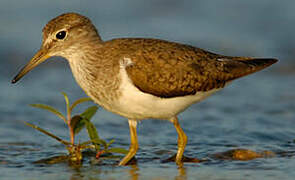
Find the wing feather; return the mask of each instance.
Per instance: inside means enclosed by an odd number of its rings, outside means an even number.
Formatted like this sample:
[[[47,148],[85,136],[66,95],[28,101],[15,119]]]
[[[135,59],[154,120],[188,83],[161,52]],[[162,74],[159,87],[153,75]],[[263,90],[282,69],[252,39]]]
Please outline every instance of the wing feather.
[[[227,82],[260,70],[278,61],[274,59],[259,59],[244,57],[232,57],[219,55],[197,48],[187,45],[154,39],[120,39],[122,50],[128,52],[124,55],[131,59],[133,65],[126,67],[128,75],[136,87],[142,91],[163,98],[168,98],[195,94],[200,91],[207,91],[213,89],[224,87]],[[136,48],[132,49],[128,48],[130,43],[136,44]]]

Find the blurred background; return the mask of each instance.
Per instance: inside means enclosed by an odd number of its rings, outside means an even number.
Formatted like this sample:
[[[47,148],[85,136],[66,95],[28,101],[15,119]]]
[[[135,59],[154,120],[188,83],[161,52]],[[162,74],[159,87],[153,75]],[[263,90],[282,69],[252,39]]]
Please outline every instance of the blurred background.
[[[45,112],[34,109],[27,104],[40,103],[52,105],[58,108],[64,109],[64,101],[60,92],[66,92],[72,100],[86,96],[75,82],[66,61],[59,57],[51,58],[24,77],[21,81],[14,85],[9,83],[16,74],[31,58],[41,45],[42,29],[49,20],[65,12],[76,12],[89,17],[96,26],[103,40],[108,40],[121,37],[149,37],[189,44],[220,54],[236,56],[272,57],[281,60],[276,64],[264,71],[237,81],[231,86],[202,103],[195,105],[186,112],[181,115],[183,125],[189,137],[189,145],[197,143],[197,147],[204,145],[201,149],[187,149],[194,156],[205,156],[210,150],[223,151],[230,144],[242,147],[255,144],[254,149],[286,150],[286,142],[295,138],[294,126],[295,94],[294,90],[295,84],[295,50],[295,1],[291,0],[280,1],[276,0],[167,0],[126,0],[122,1],[108,0],[93,1],[89,0],[52,0],[48,1],[32,0],[21,1],[13,0],[0,0],[0,141],[0,160],[5,159],[12,168],[5,169],[7,177],[13,177],[8,173],[15,171],[15,167],[28,165],[31,161],[39,159],[60,150],[55,150],[54,142],[23,125],[21,121],[28,121],[54,131],[61,137],[68,138],[63,122]],[[160,121],[148,121],[139,126],[139,135],[140,143],[143,147],[142,152],[148,152],[152,145],[164,150],[169,143],[175,150],[176,136],[173,126],[166,122]],[[123,147],[128,148],[129,139],[127,121],[120,117],[105,111],[101,109],[95,119],[99,131],[103,137],[119,139]],[[36,154],[32,158],[32,153],[27,154],[22,151],[24,147],[35,147],[36,143],[50,149]],[[291,167],[287,173],[274,172],[272,178],[287,176],[293,177]],[[216,173],[216,165],[207,169],[208,174],[201,174],[205,177],[212,172]],[[288,169],[286,162],[273,166]],[[18,153],[22,154],[16,162],[14,158]],[[20,175],[27,173],[28,169],[24,171],[18,171]],[[194,174],[196,170],[189,169],[189,173]],[[157,139],[150,137],[157,133]],[[12,144],[13,150],[6,144]],[[266,174],[262,170],[261,177]],[[233,179],[240,176],[232,175]],[[259,146],[262,142],[267,144]],[[230,164],[227,170],[232,168]],[[162,171],[156,171],[161,175]],[[226,174],[220,173],[221,177]]]

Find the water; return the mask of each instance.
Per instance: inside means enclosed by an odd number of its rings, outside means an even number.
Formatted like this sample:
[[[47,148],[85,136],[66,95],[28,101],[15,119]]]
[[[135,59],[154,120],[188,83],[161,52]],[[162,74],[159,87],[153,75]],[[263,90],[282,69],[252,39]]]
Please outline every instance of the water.
[[[0,97],[0,179],[145,179],[294,179],[294,162],[295,136],[294,126],[295,114],[295,91],[293,51],[295,37],[293,32],[295,16],[293,12],[295,4],[292,0],[283,2],[271,1],[204,1],[139,1],[131,0],[122,2],[108,1],[93,2],[89,1],[53,2],[43,3],[33,0],[21,2],[3,0],[0,4],[0,21],[2,25],[0,31],[0,86],[1,90]],[[27,104],[36,103],[45,103],[64,110],[63,96],[59,93],[65,91],[72,100],[85,96],[74,80],[67,64],[62,58],[53,58],[30,73],[16,85],[11,85],[10,81],[20,67],[28,61],[39,47],[41,38],[41,28],[46,22],[60,13],[70,11],[79,12],[90,17],[97,26],[104,40],[119,37],[154,37],[192,44],[219,53],[234,55],[275,57],[281,59],[279,63],[266,70],[236,81],[222,91],[202,102],[194,105],[180,115],[181,124],[189,139],[185,154],[190,157],[205,158],[210,160],[202,163],[187,163],[181,170],[173,163],[162,163],[162,161],[175,153],[177,149],[177,135],[172,124],[166,121],[153,120],[143,121],[138,125],[138,134],[140,148],[137,154],[137,165],[125,167],[116,167],[117,160],[108,161],[103,165],[93,163],[93,157],[87,157],[80,169],[73,168],[66,163],[62,163],[50,165],[33,163],[38,160],[67,153],[65,147],[25,125],[22,121],[28,121],[46,129],[63,138],[68,139],[67,129],[61,120],[46,112],[32,108]],[[116,139],[114,146],[128,148],[129,142],[128,120],[100,109],[93,119],[101,137],[107,140]],[[214,158],[214,154],[238,148],[250,149],[257,152],[265,150],[276,152],[276,156],[272,158],[261,158],[249,161],[241,161],[225,160]],[[88,136],[84,133],[79,138],[84,141]],[[91,103],[77,110],[81,110]]]

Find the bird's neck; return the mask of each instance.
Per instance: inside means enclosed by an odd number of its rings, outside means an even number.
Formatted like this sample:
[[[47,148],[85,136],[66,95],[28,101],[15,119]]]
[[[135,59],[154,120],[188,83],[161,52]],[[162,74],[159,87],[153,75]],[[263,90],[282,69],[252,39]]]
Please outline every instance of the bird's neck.
[[[119,81],[117,74],[119,70],[119,66],[115,64],[111,59],[108,59],[108,56],[104,55],[104,49],[102,44],[95,44],[90,47],[92,48],[86,46],[77,48],[69,57],[66,57],[68,60],[73,74],[77,82],[80,86],[86,93],[86,94],[94,99],[97,103],[101,104],[99,101],[109,102],[111,100],[103,98],[108,98],[106,94],[111,94],[113,89],[118,89],[119,85]]]

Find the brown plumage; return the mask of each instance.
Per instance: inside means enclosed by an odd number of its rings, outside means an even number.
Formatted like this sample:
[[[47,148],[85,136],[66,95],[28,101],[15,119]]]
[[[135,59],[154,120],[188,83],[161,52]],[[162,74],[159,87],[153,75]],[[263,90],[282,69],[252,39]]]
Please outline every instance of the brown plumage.
[[[128,118],[130,130],[131,142],[129,153],[120,161],[119,165],[126,165],[135,154],[138,148],[136,129],[137,120],[152,118],[168,120],[173,123],[178,134],[178,150],[175,159],[176,163],[181,167],[184,149],[186,145],[187,138],[180,126],[177,117],[177,115],[191,105],[204,99],[213,93],[221,89],[229,82],[240,77],[256,72],[276,62],[276,59],[263,59],[243,57],[232,57],[215,54],[198,48],[187,45],[155,39],[131,38],[116,39],[108,41],[103,41],[100,37],[95,27],[87,17],[74,13],[66,13],[55,18],[46,25],[43,30],[43,40],[41,48],[31,60],[12,81],[14,83],[39,64],[52,56],[61,56],[67,59],[76,80],[83,90],[98,104],[110,111]]]
[[[219,55],[190,46],[156,39],[115,39],[106,43],[114,47],[119,46],[122,56],[129,57],[132,61],[134,63],[126,68],[128,74],[135,86],[144,92],[160,97],[166,98],[196,94],[199,91],[207,91],[219,88],[223,88],[226,83],[235,79],[260,70],[278,61],[274,59],[259,59],[244,57],[232,57]]]

